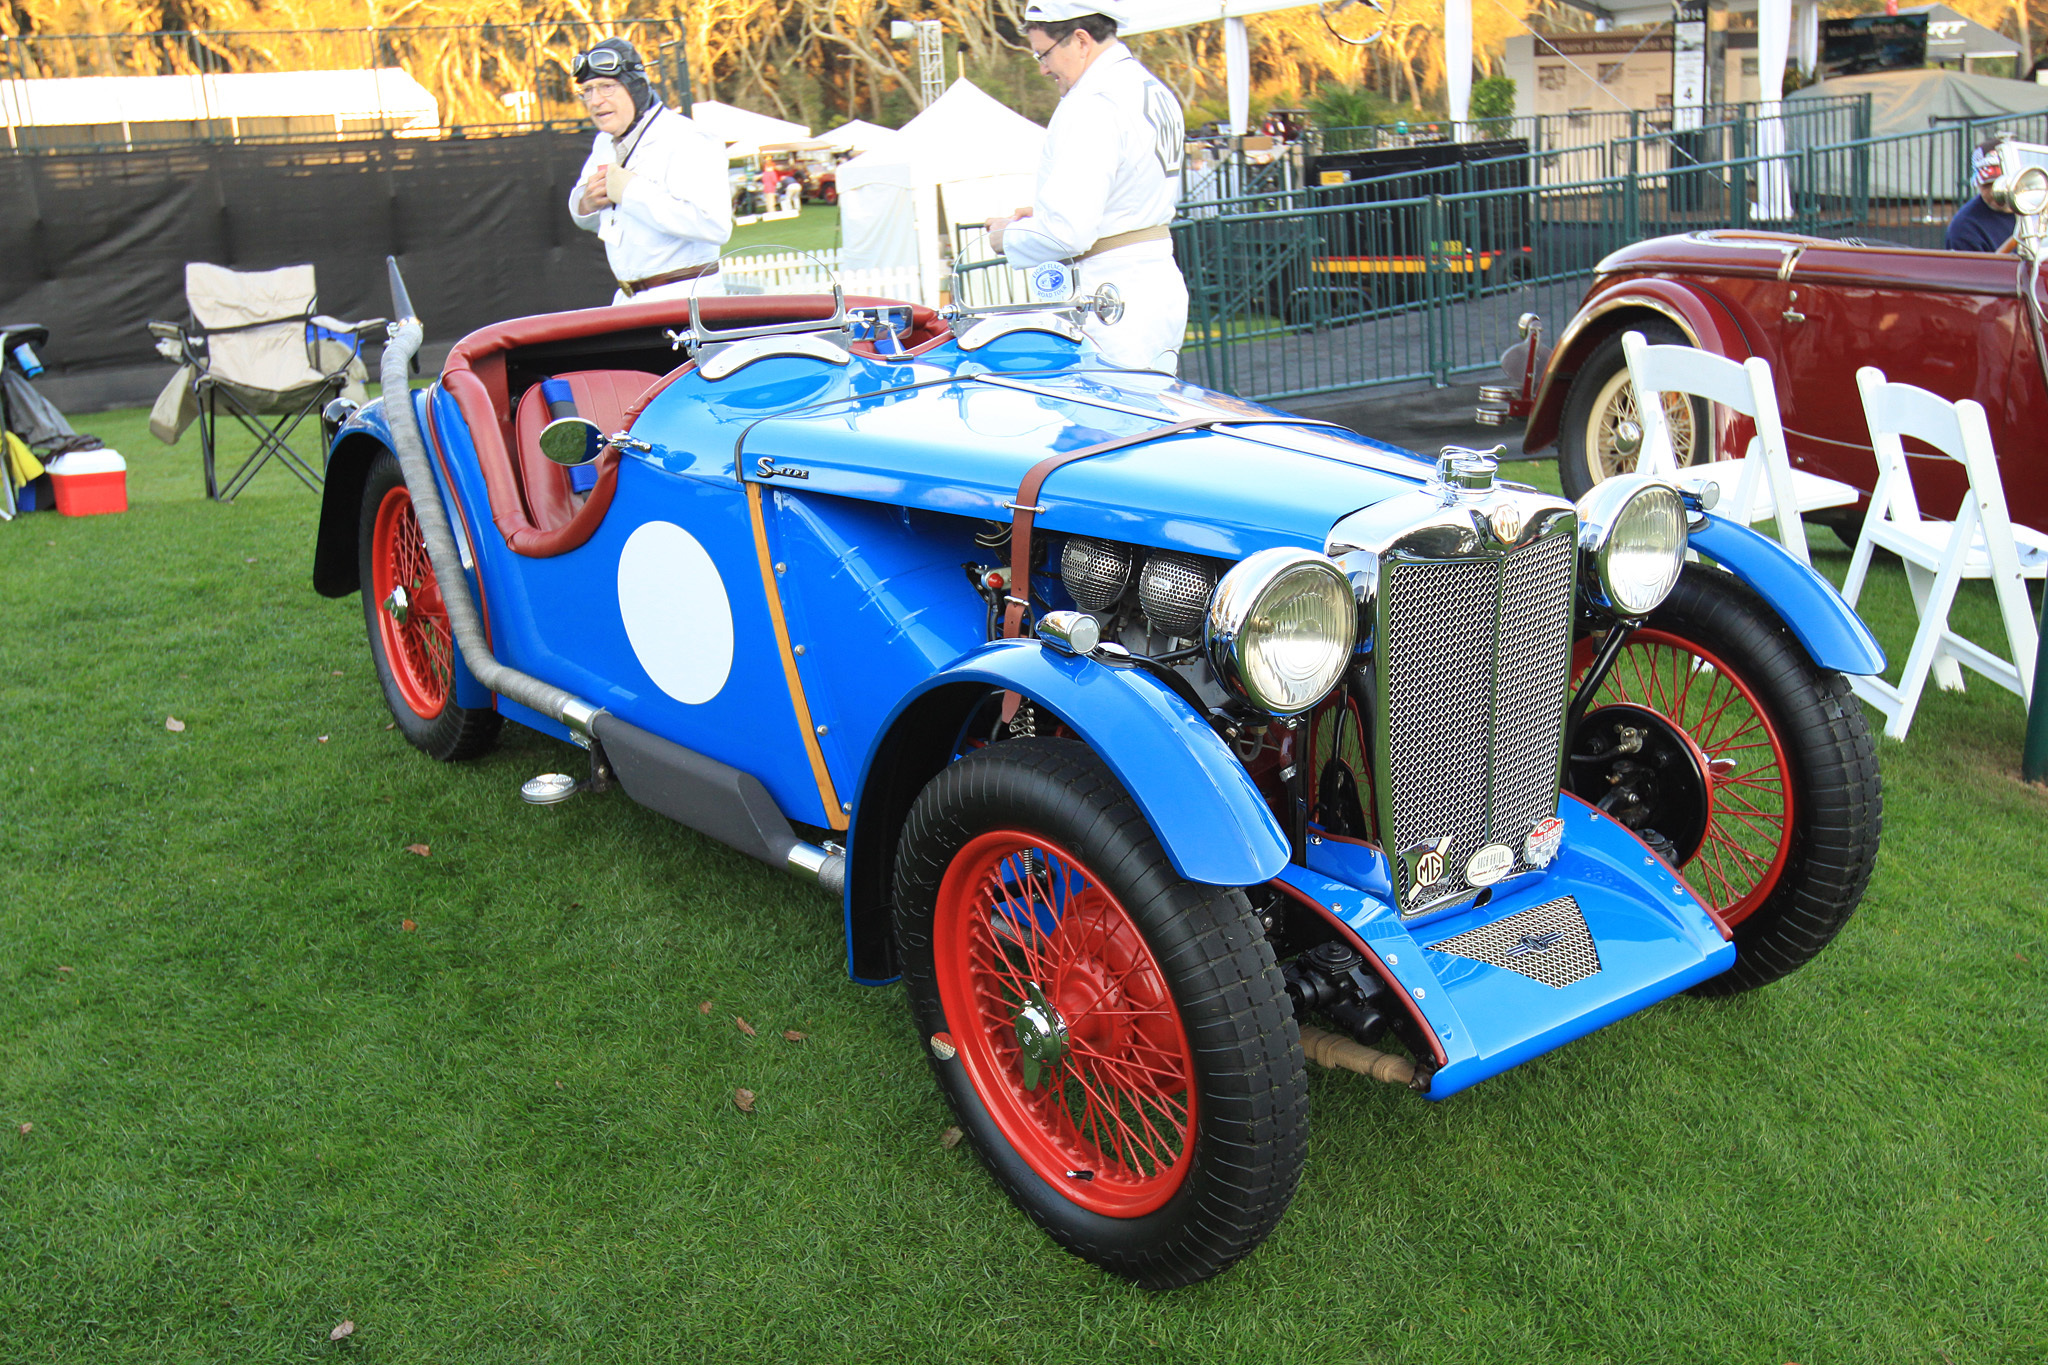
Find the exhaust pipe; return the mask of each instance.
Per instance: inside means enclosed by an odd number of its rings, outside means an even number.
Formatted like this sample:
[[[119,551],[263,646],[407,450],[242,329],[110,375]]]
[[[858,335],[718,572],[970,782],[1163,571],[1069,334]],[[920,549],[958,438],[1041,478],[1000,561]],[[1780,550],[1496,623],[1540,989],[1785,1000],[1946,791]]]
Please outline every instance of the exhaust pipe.
[[[410,372],[424,336],[394,256],[386,258],[394,311],[380,370],[387,420],[427,552],[438,580],[454,639],[470,672],[483,686],[565,726],[582,743],[601,742],[628,796],[684,824],[836,894],[844,893],[845,854],[799,840],[757,779],[635,727],[574,694],[499,662],[491,651],[460,560],[411,397]]]

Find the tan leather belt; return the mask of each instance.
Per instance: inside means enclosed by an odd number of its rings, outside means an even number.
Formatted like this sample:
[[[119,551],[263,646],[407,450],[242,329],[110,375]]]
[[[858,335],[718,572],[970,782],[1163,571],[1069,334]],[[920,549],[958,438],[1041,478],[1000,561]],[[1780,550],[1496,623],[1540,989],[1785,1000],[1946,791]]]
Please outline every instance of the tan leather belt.
[[[632,282],[618,281],[618,287],[629,299],[638,293],[673,283],[691,280],[718,273],[720,267],[718,263],[713,263],[666,272]]]
[[[1171,232],[1167,226],[1161,225],[1118,233],[1097,240],[1075,260],[1083,261],[1111,250],[1144,242],[1170,240]]]

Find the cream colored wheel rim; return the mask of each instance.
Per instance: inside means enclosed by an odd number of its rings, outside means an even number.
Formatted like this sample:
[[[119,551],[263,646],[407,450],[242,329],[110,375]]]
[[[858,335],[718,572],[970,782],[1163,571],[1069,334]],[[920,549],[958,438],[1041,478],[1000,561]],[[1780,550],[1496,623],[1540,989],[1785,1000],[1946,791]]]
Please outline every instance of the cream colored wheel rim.
[[[1596,485],[1616,475],[1634,471],[1637,461],[1636,452],[1623,453],[1616,438],[1624,423],[1632,424],[1639,434],[1641,428],[1635,394],[1625,365],[1608,378],[1596,395],[1588,421],[1585,445],[1592,482]],[[1685,468],[1694,462],[1697,443],[1694,404],[1683,395],[1666,394],[1663,401],[1677,465]]]

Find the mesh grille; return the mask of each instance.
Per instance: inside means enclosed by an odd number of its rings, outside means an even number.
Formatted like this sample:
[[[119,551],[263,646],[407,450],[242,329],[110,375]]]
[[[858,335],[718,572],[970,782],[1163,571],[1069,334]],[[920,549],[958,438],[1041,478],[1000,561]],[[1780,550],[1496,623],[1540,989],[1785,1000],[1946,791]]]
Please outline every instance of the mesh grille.
[[[1406,868],[1396,861],[1402,911],[1412,915],[1470,893],[1464,870],[1473,853],[1491,840],[1506,844],[1516,856],[1508,875],[1527,869],[1520,846],[1531,825],[1554,812],[1569,663],[1574,540],[1554,534],[1502,558],[1394,565],[1384,581],[1385,627],[1382,650],[1388,718],[1391,825],[1390,854],[1450,836],[1442,879],[1411,899]]]
[[[1129,584],[1132,570],[1132,554],[1130,547],[1114,542],[1086,537],[1069,537],[1061,554],[1061,578],[1066,590],[1080,608],[1087,611],[1106,611],[1117,602]]]
[[[1558,630],[1560,622],[1570,620],[1573,540],[1559,535],[1529,547],[1508,558],[1504,575],[1494,784],[1491,809],[1493,835],[1516,850],[1516,872],[1527,867],[1520,851],[1524,836],[1536,822],[1554,813],[1570,657],[1569,632]]]
[[[1191,556],[1156,550],[1148,557],[1139,577],[1139,602],[1153,628],[1167,635],[1188,640],[1199,636],[1217,580],[1210,565]]]
[[[1462,888],[1465,863],[1485,839],[1487,762],[1492,718],[1499,560],[1463,560],[1394,567],[1388,586],[1388,625],[1385,641],[1390,768],[1394,832],[1390,854],[1451,835],[1439,888],[1447,892]],[[1421,908],[1406,899],[1403,885],[1403,910]]]
[[[1430,950],[1474,960],[1516,972],[1548,986],[1561,989],[1600,972],[1601,965],[1596,946],[1574,898],[1568,896],[1549,901],[1477,929],[1427,946]]]

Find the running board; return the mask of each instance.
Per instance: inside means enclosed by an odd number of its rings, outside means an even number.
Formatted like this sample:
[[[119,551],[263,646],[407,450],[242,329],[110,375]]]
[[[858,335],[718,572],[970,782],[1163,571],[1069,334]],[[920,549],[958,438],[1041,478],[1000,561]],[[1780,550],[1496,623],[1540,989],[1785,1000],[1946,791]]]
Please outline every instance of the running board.
[[[598,711],[591,727],[621,788],[637,803],[760,861],[812,881],[834,896],[843,894],[846,864],[843,852],[801,840],[758,778],[627,723],[609,712]]]

